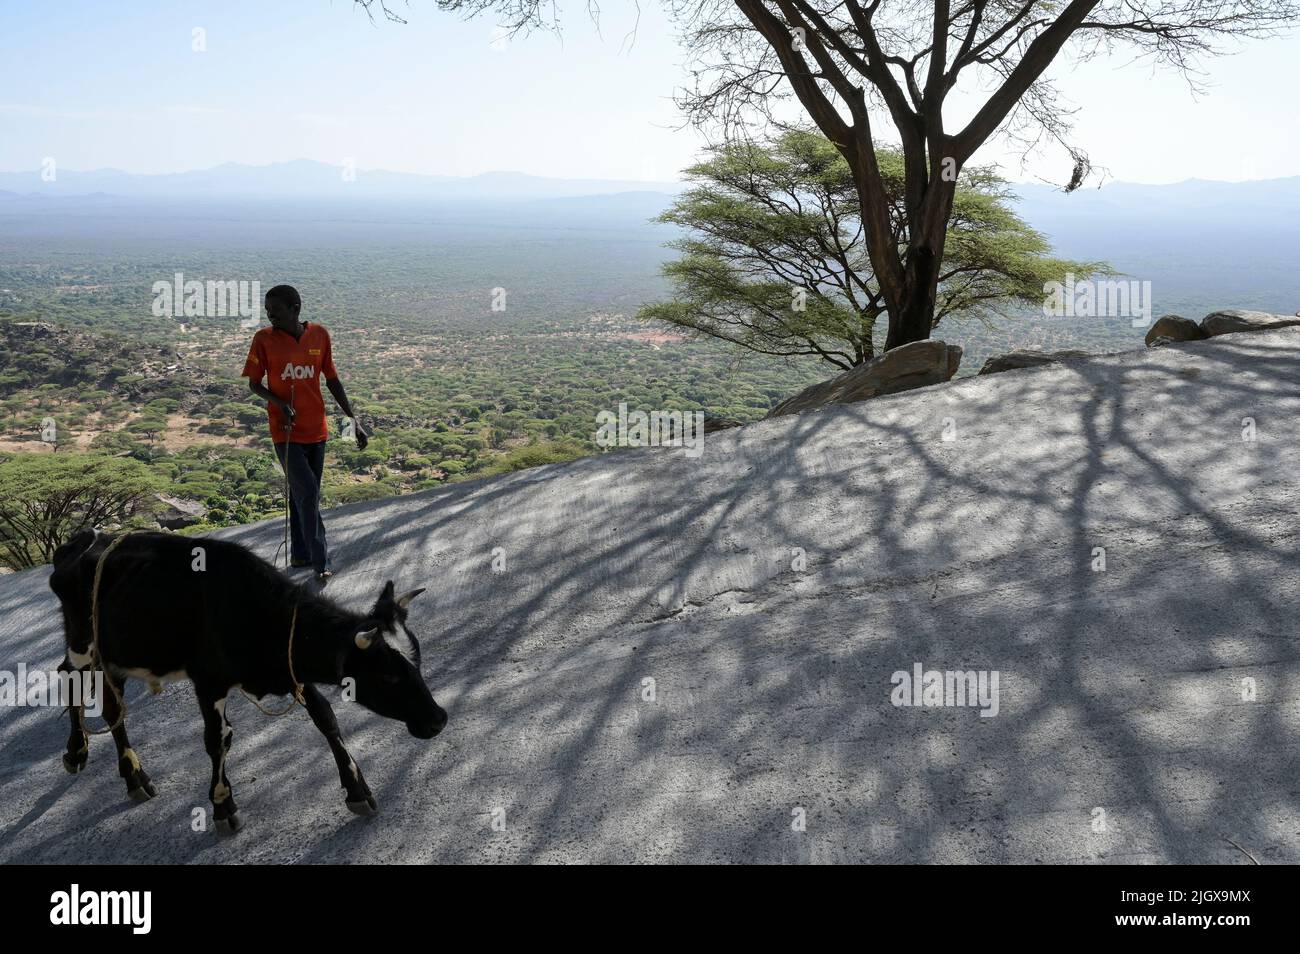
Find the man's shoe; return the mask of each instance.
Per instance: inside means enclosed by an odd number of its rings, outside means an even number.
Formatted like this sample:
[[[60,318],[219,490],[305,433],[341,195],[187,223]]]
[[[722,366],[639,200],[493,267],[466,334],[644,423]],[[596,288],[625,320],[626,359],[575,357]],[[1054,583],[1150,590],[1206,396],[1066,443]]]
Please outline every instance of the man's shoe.
[[[318,571],[316,575],[316,579],[321,582],[325,582],[333,576],[333,572],[328,569],[323,569],[325,570]]]

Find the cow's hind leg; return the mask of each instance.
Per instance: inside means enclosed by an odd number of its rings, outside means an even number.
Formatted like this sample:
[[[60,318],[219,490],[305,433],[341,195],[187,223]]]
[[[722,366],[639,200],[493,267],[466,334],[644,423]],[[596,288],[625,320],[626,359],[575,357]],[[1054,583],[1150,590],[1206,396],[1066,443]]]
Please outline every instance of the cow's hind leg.
[[[105,672],[103,694],[103,716],[107,724],[112,727],[112,734],[117,750],[119,775],[125,780],[128,796],[136,802],[147,802],[156,795],[156,789],[141,765],[140,759],[132,747],[126,732],[125,715],[119,705],[119,698],[124,686]]]
[[[345,789],[347,807],[354,813],[360,815],[371,815],[377,811],[377,804],[358,767],[343,745],[335,716],[327,701],[314,686],[304,686],[304,702],[309,714],[317,728],[325,737],[336,760],[342,785]]]
[[[242,827],[232,789],[225,771],[226,756],[233,742],[233,731],[226,717],[225,711],[228,691],[219,693],[204,689],[195,686],[204,719],[204,744],[212,762],[212,778],[209,795],[213,808],[213,817],[218,833],[234,833]]]
[[[69,773],[78,774],[88,762],[88,736],[83,727],[83,709],[79,695],[69,700],[68,710],[71,724],[71,729],[62,761],[64,767]],[[69,678],[74,671],[88,674],[90,670],[83,670],[73,664],[68,655],[57,668],[61,674],[68,674]]]

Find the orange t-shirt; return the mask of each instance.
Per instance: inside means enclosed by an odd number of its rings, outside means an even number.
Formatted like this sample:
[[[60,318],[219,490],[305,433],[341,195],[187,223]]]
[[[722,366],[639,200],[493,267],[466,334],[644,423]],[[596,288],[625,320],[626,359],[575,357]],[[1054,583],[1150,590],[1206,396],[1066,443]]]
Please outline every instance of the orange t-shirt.
[[[296,412],[290,429],[286,429],[284,416],[275,404],[268,402],[268,414],[273,442],[314,443],[328,439],[328,428],[320,382],[321,377],[332,380],[339,376],[333,362],[330,337],[326,329],[318,324],[303,322],[304,332],[298,340],[287,332],[270,327],[260,329],[254,336],[242,376],[259,382],[265,376],[268,389],[278,397],[289,402]]]

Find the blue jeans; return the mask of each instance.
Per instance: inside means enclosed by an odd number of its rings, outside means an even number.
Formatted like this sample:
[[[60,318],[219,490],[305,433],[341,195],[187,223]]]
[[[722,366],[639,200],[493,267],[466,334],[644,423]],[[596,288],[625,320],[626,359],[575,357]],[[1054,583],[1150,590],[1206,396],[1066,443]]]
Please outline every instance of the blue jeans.
[[[282,467],[287,468],[290,498],[290,519],[291,561],[295,563],[310,563],[318,574],[329,567],[325,528],[320,513],[320,490],[325,452],[325,441],[314,443],[276,443],[274,446]]]

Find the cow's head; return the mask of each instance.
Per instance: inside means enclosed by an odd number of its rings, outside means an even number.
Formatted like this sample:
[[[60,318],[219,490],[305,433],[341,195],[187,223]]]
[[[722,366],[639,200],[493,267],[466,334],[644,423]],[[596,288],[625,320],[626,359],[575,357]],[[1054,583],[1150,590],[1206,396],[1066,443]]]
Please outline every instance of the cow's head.
[[[391,579],[386,584],[371,613],[355,636],[344,674],[355,679],[356,701],[377,714],[389,718],[404,721],[412,735],[424,739],[433,738],[442,730],[448,719],[446,712],[436,703],[420,672],[420,644],[406,625],[407,609],[411,601],[425,590],[419,588],[396,597]]]

